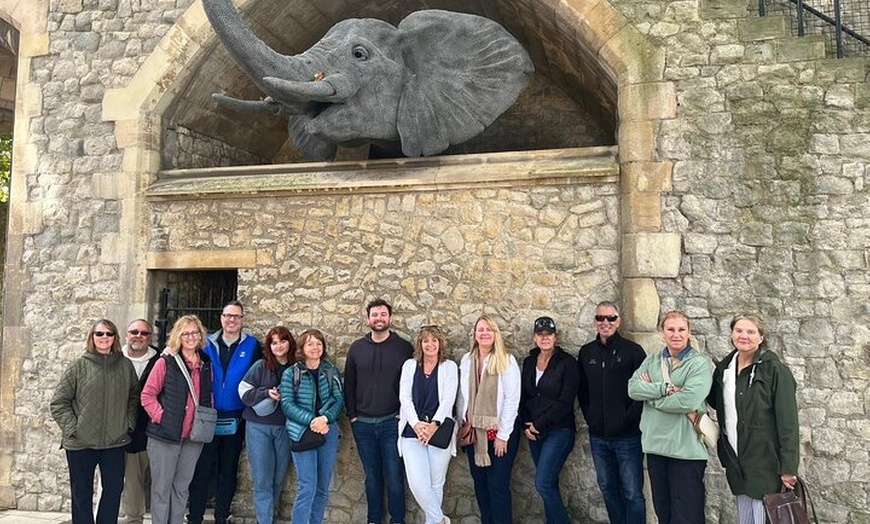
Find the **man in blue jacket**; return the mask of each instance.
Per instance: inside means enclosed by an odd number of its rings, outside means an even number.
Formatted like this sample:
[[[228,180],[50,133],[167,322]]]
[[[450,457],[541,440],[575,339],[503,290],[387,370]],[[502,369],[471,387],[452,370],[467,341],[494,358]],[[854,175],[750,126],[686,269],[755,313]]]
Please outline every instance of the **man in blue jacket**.
[[[244,406],[238,394],[238,386],[253,363],[262,357],[259,343],[256,338],[242,331],[245,316],[243,305],[237,301],[232,301],[224,307],[221,316],[222,329],[209,336],[204,350],[213,363],[213,385],[214,405],[218,412],[218,425],[213,441],[203,446],[190,487],[188,524],[201,524],[205,510],[210,480],[214,474],[216,481],[214,516],[215,524],[226,524],[230,516],[230,508],[236,488],[239,458],[245,438],[244,433],[244,421],[241,416]]]

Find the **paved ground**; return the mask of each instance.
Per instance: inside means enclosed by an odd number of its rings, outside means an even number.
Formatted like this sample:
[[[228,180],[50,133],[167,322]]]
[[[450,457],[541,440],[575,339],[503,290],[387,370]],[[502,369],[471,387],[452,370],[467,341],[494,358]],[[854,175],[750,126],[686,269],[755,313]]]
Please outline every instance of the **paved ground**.
[[[71,522],[71,517],[69,513],[24,511],[16,510],[0,510],[0,524],[63,524]],[[144,524],[150,524],[150,514],[146,514]]]

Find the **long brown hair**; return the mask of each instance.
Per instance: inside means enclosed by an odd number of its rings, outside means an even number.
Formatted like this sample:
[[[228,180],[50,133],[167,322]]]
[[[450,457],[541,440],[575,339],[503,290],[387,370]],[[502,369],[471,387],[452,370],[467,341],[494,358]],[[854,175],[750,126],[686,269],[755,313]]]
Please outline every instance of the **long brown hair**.
[[[267,366],[271,371],[275,371],[278,366],[278,361],[271,348],[271,343],[275,340],[289,341],[289,348],[287,356],[289,365],[295,363],[296,359],[297,346],[292,334],[289,329],[283,326],[275,326],[269,330],[265,338],[265,342],[262,351],[264,360]]]
[[[430,325],[420,327],[420,331],[415,341],[413,358],[417,361],[418,364],[422,364],[423,360],[422,341],[428,337],[433,337],[439,342],[438,362],[442,362],[446,360],[447,356],[446,347],[446,339],[438,326]]]
[[[98,325],[103,325],[114,334],[110,353],[121,353],[120,337],[116,325],[110,320],[102,318],[93,323],[88,332],[86,342],[86,353],[97,353],[96,347],[94,341],[94,334]]]

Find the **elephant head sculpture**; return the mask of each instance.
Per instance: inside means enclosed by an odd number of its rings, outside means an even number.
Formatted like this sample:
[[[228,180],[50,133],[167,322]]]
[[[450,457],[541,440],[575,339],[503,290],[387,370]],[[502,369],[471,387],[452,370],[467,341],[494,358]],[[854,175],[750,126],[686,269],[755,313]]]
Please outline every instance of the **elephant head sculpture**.
[[[218,103],[233,109],[289,117],[288,129],[292,140],[307,159],[324,160],[333,158],[338,146],[354,147],[365,144],[400,145],[405,156],[433,155],[477,135],[515,102],[535,68],[523,46],[498,23],[479,16],[439,10],[421,10],[408,15],[397,27],[378,19],[346,19],[336,24],[312,47],[298,55],[282,55],[265,44],[244,24],[230,0],[202,0],[206,14],[228,52],[266,97],[261,100],[243,100],[215,93]]]

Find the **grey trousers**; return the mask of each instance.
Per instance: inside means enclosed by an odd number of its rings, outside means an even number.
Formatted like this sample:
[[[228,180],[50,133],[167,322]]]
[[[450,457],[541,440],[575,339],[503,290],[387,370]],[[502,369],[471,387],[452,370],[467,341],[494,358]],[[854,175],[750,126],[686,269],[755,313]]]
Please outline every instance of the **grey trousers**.
[[[745,495],[737,495],[737,503],[739,524],[765,524],[766,520],[766,516],[762,500],[752,498]]]
[[[142,524],[145,511],[145,495],[146,483],[149,467],[149,458],[146,450],[138,453],[126,453],[126,461],[124,483],[124,489],[121,500],[121,513],[126,519],[127,524]]]
[[[180,444],[169,443],[150,438],[147,445],[147,453],[149,457],[152,481],[151,494],[151,518],[152,524],[183,524],[189,492],[189,487],[203,444],[192,442],[185,438]]]

